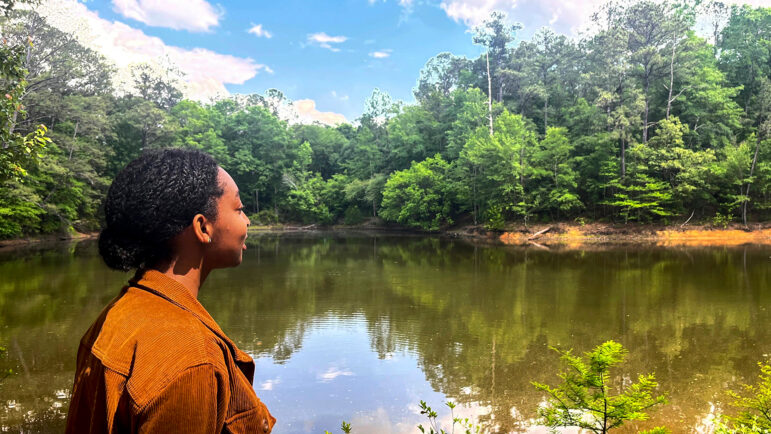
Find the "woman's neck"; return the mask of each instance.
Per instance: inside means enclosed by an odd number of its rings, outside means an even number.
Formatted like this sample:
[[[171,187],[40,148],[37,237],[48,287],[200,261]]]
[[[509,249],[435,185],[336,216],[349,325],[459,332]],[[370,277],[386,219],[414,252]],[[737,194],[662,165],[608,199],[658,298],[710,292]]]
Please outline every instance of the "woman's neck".
[[[154,267],[160,272],[177,281],[187,288],[193,296],[197,299],[200,288],[208,275],[208,270],[204,270],[201,263],[196,264],[184,263],[188,261],[181,261],[177,258],[162,266],[158,267]]]

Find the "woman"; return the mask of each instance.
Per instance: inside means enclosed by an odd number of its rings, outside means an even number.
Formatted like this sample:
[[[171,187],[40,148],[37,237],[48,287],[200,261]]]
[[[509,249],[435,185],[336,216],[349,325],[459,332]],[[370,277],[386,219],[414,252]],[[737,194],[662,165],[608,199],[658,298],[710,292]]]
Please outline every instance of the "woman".
[[[237,266],[242,259],[249,220],[244,213],[235,181],[209,156],[197,151],[170,149],[145,154],[132,162],[118,174],[110,188],[105,201],[106,225],[99,236],[99,253],[110,268],[126,271],[137,269],[136,274],[100,315],[81,340],[71,402],[67,420],[67,433],[268,433],[276,421],[252,389],[254,362],[227,337],[196,298],[211,269]]]

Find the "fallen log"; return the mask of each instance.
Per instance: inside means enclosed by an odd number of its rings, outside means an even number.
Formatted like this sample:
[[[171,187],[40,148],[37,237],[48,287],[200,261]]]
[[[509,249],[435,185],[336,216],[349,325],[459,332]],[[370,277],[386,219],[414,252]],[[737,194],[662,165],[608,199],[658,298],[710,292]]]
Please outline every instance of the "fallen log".
[[[547,232],[553,228],[551,227],[547,227],[547,228],[540,231],[528,237],[528,240],[532,240],[537,238]]]

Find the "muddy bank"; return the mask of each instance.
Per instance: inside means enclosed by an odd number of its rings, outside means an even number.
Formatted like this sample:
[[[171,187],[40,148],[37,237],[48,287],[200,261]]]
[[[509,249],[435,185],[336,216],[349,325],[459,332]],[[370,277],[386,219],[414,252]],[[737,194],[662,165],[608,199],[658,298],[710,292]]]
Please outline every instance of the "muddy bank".
[[[267,225],[254,225],[249,228],[249,234],[273,233],[278,234],[295,234],[321,232],[356,232],[412,235],[421,236],[430,235],[466,239],[480,242],[499,243],[508,245],[553,246],[568,248],[607,244],[638,244],[662,246],[734,246],[746,244],[771,245],[771,222],[753,223],[747,228],[738,224],[720,228],[704,225],[695,225],[683,227],[648,224],[618,224],[596,223],[585,224],[565,223],[525,225],[510,225],[502,232],[485,230],[483,226],[468,225],[431,233],[382,222],[374,219],[359,225],[338,225],[330,226],[289,224]],[[60,234],[7,240],[0,240],[0,249],[75,240],[96,239],[99,233]]]
[[[472,240],[477,242],[500,243],[508,245],[557,246],[568,248],[578,248],[591,245],[614,244],[638,244],[662,246],[734,246],[746,244],[771,245],[771,222],[755,223],[746,228],[741,225],[730,225],[724,229],[705,225],[673,226],[646,224],[620,224],[594,223],[587,224],[563,223],[528,225],[509,225],[504,232],[489,231],[480,225],[469,225],[452,228],[443,231],[430,233],[394,225],[384,224],[380,221],[361,225],[310,226],[292,225],[254,226],[250,228],[250,233],[280,233],[293,234],[307,232],[368,232],[442,236]]]
[[[53,243],[61,241],[67,241],[93,239],[98,238],[99,232],[87,233],[82,233],[76,232],[71,234],[54,234],[37,236],[21,238],[0,240],[0,248],[21,247],[34,244],[38,244]]]
[[[635,224],[619,225],[596,223],[582,225],[565,223],[513,227],[502,233],[490,233],[479,229],[463,228],[456,233],[461,236],[481,237],[495,240],[508,245],[558,245],[570,248],[577,248],[585,245],[630,243],[663,246],[734,246],[746,244],[771,245],[771,222],[753,224],[746,228],[740,225],[718,228],[707,226],[670,226]]]

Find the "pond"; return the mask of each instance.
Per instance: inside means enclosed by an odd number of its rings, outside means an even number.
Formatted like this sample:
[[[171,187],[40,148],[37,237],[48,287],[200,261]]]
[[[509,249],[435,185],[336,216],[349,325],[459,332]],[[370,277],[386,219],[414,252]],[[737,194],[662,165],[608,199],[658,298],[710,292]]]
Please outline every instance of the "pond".
[[[549,347],[586,351],[611,338],[629,349],[628,361],[615,373],[618,381],[653,371],[670,403],[651,412],[651,421],[629,424],[622,433],[664,424],[677,433],[705,430],[711,413],[728,409],[725,391],[754,380],[758,373],[757,362],[771,357],[771,248],[748,246],[725,248],[661,248],[636,245],[553,250],[484,244],[435,237],[356,233],[315,233],[302,235],[251,235],[241,267],[213,272],[200,292],[200,300],[229,336],[256,360],[255,390],[278,420],[274,433],[339,432],[340,421],[349,421],[359,433],[412,433],[425,419],[417,412],[420,399],[429,402],[446,422],[450,415],[443,401],[457,401],[456,415],[470,416],[494,433],[526,430],[545,396],[531,385],[532,380],[555,385],[560,367],[558,354]],[[103,306],[113,298],[130,275],[108,270],[97,255],[94,241],[0,252],[0,344],[8,350],[0,359],[0,369],[15,371],[0,382],[0,432],[62,432],[71,387],[78,341]]]

